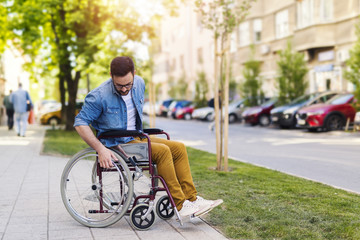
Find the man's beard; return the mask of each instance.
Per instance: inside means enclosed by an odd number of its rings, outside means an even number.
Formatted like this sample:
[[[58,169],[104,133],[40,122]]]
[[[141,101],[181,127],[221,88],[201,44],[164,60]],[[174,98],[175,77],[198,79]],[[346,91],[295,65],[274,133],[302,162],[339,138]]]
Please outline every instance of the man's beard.
[[[124,91],[126,92],[120,91],[118,91],[119,94],[123,96],[129,95],[127,94],[131,91],[129,90]]]

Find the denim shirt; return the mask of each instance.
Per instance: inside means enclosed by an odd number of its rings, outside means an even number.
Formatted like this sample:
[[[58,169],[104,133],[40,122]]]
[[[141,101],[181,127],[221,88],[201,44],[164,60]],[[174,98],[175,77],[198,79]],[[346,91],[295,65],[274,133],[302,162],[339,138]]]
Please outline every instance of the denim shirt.
[[[112,130],[127,130],[127,110],[126,105],[120,94],[116,91],[111,78],[93,90],[86,96],[84,104],[80,112],[75,118],[74,126],[86,125],[87,126],[91,124],[98,132],[98,135],[104,132]],[[142,130],[142,113],[144,101],[145,84],[143,79],[135,74],[133,86],[131,90],[132,98],[137,111],[136,118],[136,130]],[[106,146],[110,147],[134,140],[132,137],[123,137],[121,138],[108,138],[99,140]]]
[[[17,91],[13,92],[10,96],[10,102],[12,102],[16,113],[26,113],[27,111],[27,102],[28,100],[31,104],[32,106],[32,102],[28,92],[27,91],[22,89],[23,88],[19,88]]]

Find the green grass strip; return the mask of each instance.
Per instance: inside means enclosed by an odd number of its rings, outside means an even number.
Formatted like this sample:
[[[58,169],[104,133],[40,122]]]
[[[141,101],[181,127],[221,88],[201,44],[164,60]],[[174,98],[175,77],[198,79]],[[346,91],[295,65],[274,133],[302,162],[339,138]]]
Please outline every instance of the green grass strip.
[[[229,162],[230,172],[220,172],[213,170],[216,164],[216,155],[194,149],[188,148],[189,159],[195,184],[200,195],[209,199],[223,198],[224,202],[221,206],[215,209],[204,217],[207,221],[222,232],[229,238],[236,239],[360,239],[360,196],[352,193],[330,187],[325,185],[253,165],[231,160]],[[71,155],[87,146],[75,132],[47,131],[44,147],[48,153]]]

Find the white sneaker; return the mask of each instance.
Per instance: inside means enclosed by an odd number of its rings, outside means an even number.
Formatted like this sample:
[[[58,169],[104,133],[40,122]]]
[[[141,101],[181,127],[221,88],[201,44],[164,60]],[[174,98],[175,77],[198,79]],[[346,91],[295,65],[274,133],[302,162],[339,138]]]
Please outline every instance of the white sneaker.
[[[179,214],[181,217],[185,217],[190,216],[194,214],[198,211],[199,211],[199,208],[194,204],[188,200],[185,200],[181,209],[179,212]]]
[[[212,200],[207,200],[199,196],[198,195],[196,201],[192,202],[193,204],[199,208],[199,210],[195,215],[197,216],[205,214],[212,210],[214,208],[218,206],[223,203],[223,201],[222,199]]]

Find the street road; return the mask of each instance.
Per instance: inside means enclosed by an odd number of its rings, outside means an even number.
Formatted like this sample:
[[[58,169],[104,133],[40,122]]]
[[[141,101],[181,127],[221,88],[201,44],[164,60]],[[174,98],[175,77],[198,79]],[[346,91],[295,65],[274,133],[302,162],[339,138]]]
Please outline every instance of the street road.
[[[250,126],[238,123],[229,125],[229,157],[235,160],[246,162],[256,165],[265,167],[327,184],[339,188],[355,192],[360,193],[360,133],[347,133],[342,131],[311,133],[304,130],[284,130],[268,127]],[[207,151],[212,153],[216,153],[215,140],[215,133],[210,131],[208,122],[196,121],[175,120],[157,117],[156,120],[156,127],[163,129],[170,134],[171,139],[182,141],[188,146]],[[147,116],[144,121],[148,121]]]

